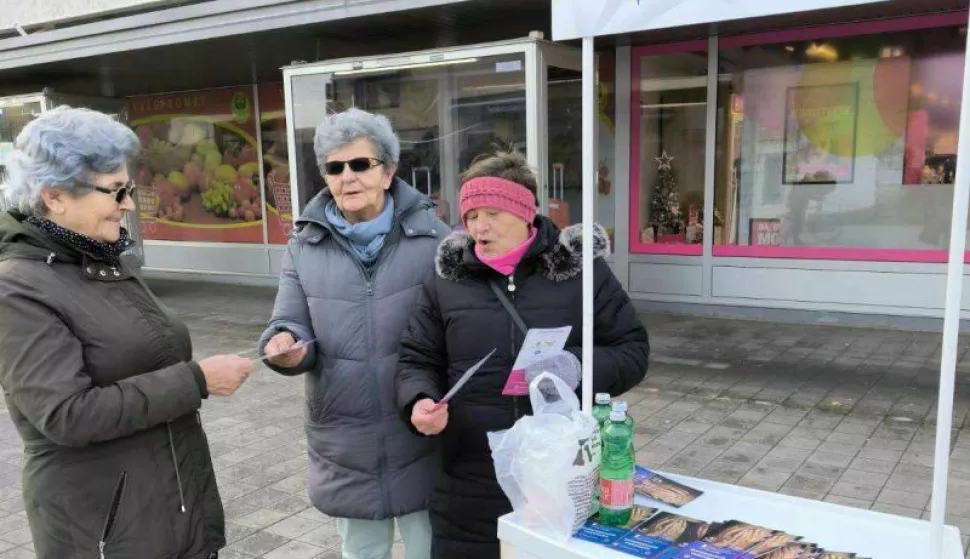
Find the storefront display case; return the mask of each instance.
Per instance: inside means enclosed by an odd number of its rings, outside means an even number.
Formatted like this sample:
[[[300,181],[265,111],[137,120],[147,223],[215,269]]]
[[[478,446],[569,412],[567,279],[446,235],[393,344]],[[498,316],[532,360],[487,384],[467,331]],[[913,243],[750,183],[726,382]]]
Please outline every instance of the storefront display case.
[[[523,153],[540,176],[539,208],[563,223],[579,221],[581,152],[579,139],[581,94],[579,83],[581,61],[577,50],[531,37],[526,39],[388,56],[294,65],[284,68],[288,145],[288,174],[290,182],[292,207],[296,215],[324,186],[313,150],[313,131],[326,114],[354,107],[388,116],[401,141],[402,152],[397,175],[435,200],[440,217],[452,226],[459,222],[457,208],[460,173],[478,156],[501,150]]]

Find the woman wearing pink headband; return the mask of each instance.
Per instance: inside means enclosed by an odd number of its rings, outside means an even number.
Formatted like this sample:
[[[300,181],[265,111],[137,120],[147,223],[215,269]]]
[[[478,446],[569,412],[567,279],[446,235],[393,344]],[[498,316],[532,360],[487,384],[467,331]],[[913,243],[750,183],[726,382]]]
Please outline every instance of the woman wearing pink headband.
[[[536,178],[521,156],[505,153],[479,161],[464,173],[459,203],[464,230],[449,235],[437,249],[435,274],[424,284],[399,352],[397,402],[403,419],[423,436],[441,436],[443,457],[431,508],[433,558],[497,559],[500,555],[497,534],[497,517],[511,511],[511,505],[498,485],[486,433],[510,428],[520,416],[531,414],[529,398],[507,389],[510,371],[528,328],[573,327],[564,351],[525,370],[525,381],[532,381],[542,370],[554,373],[575,389],[579,389],[582,323],[582,266],[581,227],[577,224],[560,231],[550,219],[536,213]],[[594,237],[595,322],[594,327],[594,392],[624,393],[642,380],[648,366],[649,346],[646,331],[626,293],[603,259],[609,250],[607,233],[597,224]],[[496,351],[448,403],[435,405],[466,370],[496,347]]]

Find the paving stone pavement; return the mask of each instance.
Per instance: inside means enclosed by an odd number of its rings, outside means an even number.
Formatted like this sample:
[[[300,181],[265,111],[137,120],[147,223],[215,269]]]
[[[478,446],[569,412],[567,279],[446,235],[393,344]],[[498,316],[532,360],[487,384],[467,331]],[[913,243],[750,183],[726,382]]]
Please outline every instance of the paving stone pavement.
[[[648,378],[626,396],[637,427],[638,461],[658,469],[853,506],[915,517],[928,517],[933,458],[940,333],[770,323],[661,314],[643,315],[650,331],[653,357]],[[335,521],[312,509],[307,498],[305,444],[302,426],[302,382],[261,369],[233,398],[209,398],[202,411],[227,515],[229,547],[219,555],[224,558],[312,559],[340,557]],[[219,352],[251,352],[273,306],[273,289],[154,280],[152,287],[190,326],[198,359]],[[9,421],[0,417],[0,558],[34,557],[20,495],[20,442]],[[959,360],[947,522],[959,527],[967,545],[970,525],[970,362]],[[961,339],[961,356],[968,352],[968,340]],[[393,559],[404,557],[398,542]]]

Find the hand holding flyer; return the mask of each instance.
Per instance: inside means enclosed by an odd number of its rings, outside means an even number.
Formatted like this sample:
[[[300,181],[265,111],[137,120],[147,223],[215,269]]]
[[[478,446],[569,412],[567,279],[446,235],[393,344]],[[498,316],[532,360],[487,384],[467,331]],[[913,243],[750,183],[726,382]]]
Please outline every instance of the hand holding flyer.
[[[497,350],[497,347],[488,353],[487,355],[466,371],[463,375],[455,384],[443,398],[434,405],[431,411],[434,411],[447,404],[451,399],[475,373]]]
[[[317,340],[315,338],[308,340],[303,340],[298,342],[286,350],[274,353],[268,353],[252,359],[253,363],[266,360],[298,350],[308,346]]]
[[[562,351],[571,332],[571,325],[566,327],[541,329],[537,328],[529,329],[525,339],[514,364],[510,375],[502,393],[508,396],[524,396],[529,394],[529,385],[525,377],[525,370],[527,366],[535,362],[545,359]]]

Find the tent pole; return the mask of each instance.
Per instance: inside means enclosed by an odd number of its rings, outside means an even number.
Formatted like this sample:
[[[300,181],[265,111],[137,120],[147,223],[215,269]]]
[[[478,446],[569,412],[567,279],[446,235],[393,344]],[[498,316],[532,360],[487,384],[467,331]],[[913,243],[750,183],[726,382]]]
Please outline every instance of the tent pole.
[[[970,140],[970,56],[966,47],[965,52],[957,156],[957,166],[955,175],[947,275],[939,391],[930,524],[931,528],[931,557],[943,559],[943,531],[946,512],[947,486],[955,384],[955,376],[964,274],[964,257],[966,245],[968,206],[970,202]],[[966,44],[970,47],[970,35]]]
[[[593,328],[594,312],[593,289],[593,231],[596,178],[595,143],[597,109],[596,107],[594,41],[593,37],[583,37],[582,42],[582,230],[582,270],[583,327],[582,334],[582,409],[591,413],[593,402]]]

